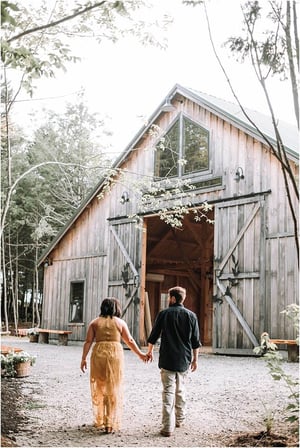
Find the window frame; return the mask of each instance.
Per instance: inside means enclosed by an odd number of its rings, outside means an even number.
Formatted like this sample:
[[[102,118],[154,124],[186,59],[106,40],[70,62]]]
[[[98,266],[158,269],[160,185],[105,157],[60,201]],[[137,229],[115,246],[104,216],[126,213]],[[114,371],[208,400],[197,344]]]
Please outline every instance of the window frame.
[[[70,280],[69,302],[68,317],[68,321],[70,325],[80,325],[84,324],[85,304],[86,293],[85,289],[86,285],[85,279],[77,279],[75,280]],[[74,284],[78,284],[78,283],[82,284],[82,311],[81,309],[82,317],[81,315],[82,319],[77,321],[71,320],[71,306],[74,299],[72,296],[72,285]]]
[[[156,148],[160,141],[160,140],[166,136],[175,125],[178,120],[179,122],[179,143],[178,160],[182,160],[185,152],[184,145],[184,120],[188,120],[193,124],[197,126],[207,133],[207,148],[208,156],[207,154],[208,162],[207,167],[204,168],[198,171],[194,171],[189,173],[184,173],[184,166],[179,163],[177,167],[177,173],[176,175],[161,177],[155,174],[156,163],[156,159],[157,155],[155,153],[154,162],[154,176],[156,180],[161,180],[167,178],[173,179],[177,177],[178,178],[186,179],[187,178],[198,178],[211,173],[211,167],[210,147],[211,143],[210,132],[207,127],[197,121],[186,114],[181,112],[170,122],[164,133],[160,136],[155,145]]]

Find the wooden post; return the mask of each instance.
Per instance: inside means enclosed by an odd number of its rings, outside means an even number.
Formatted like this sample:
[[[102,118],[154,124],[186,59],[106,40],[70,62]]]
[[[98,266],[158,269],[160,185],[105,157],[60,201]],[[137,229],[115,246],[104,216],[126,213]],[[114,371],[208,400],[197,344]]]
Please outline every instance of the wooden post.
[[[289,345],[288,343],[287,347],[288,355],[288,362],[298,362],[299,356],[299,347],[296,343],[295,345],[291,344]]]
[[[68,334],[58,334],[58,345],[62,345],[67,346],[68,344]]]
[[[39,343],[43,343],[48,344],[49,342],[49,333],[45,332],[40,332],[39,335]]]

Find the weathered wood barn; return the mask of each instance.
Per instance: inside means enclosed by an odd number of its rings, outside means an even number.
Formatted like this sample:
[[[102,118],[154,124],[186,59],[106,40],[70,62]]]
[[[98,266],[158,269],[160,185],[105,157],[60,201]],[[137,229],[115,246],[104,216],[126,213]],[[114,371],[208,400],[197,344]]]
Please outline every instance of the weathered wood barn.
[[[115,295],[121,301],[124,318],[137,341],[143,345],[158,311],[165,306],[168,289],[176,284],[186,287],[188,292],[185,305],[198,315],[202,344],[212,347],[215,353],[250,353],[259,340],[262,332],[266,331],[274,338],[295,338],[293,327],[282,312],[289,304],[298,302],[298,273],[293,224],[280,164],[268,146],[266,138],[275,145],[270,118],[253,111],[248,112],[262,134],[246,119],[237,105],[180,86],[176,84],[150,118],[148,123],[140,130],[114,164],[115,174],[107,192],[107,179],[103,178],[64,228],[40,258],[39,264],[44,270],[42,328],[72,330],[71,341],[84,341],[88,323],[98,315],[102,298]],[[281,124],[280,130],[292,170],[298,174],[297,131],[292,125]],[[181,228],[171,226],[167,221],[181,211],[184,215]],[[198,219],[205,203],[211,207],[205,214],[207,218]],[[292,195],[293,206],[298,210],[296,198]]]

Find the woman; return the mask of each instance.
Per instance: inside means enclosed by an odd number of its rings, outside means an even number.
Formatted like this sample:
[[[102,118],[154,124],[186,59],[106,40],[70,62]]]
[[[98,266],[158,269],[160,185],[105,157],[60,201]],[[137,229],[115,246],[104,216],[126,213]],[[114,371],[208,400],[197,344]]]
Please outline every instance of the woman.
[[[96,342],[93,348],[90,360],[90,382],[94,419],[94,425],[99,428],[105,428],[106,433],[110,433],[120,428],[122,409],[122,393],[123,373],[124,357],[123,348],[121,344],[121,338],[125,343],[142,361],[147,362],[148,358],[138,347],[131,334],[125,321],[120,318],[121,312],[119,301],[114,298],[107,298],[102,301],[100,316],[92,321],[89,325],[85,342],[83,346],[81,365],[81,369],[83,374],[87,368],[87,363],[86,358],[93,342]]]

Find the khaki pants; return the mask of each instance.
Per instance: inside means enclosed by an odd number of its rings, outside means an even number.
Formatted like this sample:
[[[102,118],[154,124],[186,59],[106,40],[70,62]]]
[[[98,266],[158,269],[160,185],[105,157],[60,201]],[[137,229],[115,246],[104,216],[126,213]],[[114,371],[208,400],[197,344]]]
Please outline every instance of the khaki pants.
[[[184,422],[186,413],[185,384],[185,378],[188,371],[182,372],[177,372],[161,369],[161,379],[163,387],[162,398],[162,430],[168,432],[173,432],[176,424],[180,424]]]

